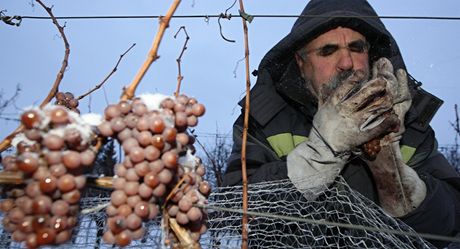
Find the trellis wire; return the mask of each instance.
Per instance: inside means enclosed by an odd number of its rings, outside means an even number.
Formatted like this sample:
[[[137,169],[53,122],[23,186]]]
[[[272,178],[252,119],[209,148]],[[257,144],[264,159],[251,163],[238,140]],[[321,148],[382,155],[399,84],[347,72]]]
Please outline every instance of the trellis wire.
[[[248,193],[249,199],[248,248],[434,248],[412,229],[400,221],[389,216],[378,206],[350,188],[343,179],[339,177],[332,186],[323,190],[315,201],[307,200],[293,185],[289,180],[251,184]],[[241,248],[241,208],[242,186],[217,188],[211,195],[207,206],[208,212],[208,230],[202,237],[200,242],[203,248]],[[93,212],[80,215],[79,224],[73,234],[72,240],[57,248],[112,248],[112,245],[105,244],[102,240],[101,236],[105,226],[106,213],[103,209],[96,211],[93,207],[102,206],[110,201],[110,191],[100,191],[93,189],[88,189],[87,193],[92,194],[82,198],[81,205],[83,210],[93,209]],[[147,233],[142,239],[131,244],[129,248],[163,248],[160,224],[161,216],[154,220],[146,223]],[[9,235],[0,228],[0,248],[25,248],[21,244],[12,242]],[[433,235],[432,239],[448,239]],[[460,241],[451,237],[451,241]]]
[[[56,17],[56,19],[120,19],[153,19],[162,17],[159,15],[109,15],[107,16],[64,16]],[[401,19],[424,20],[443,20],[460,21],[460,17],[450,16],[403,16],[390,15],[386,16],[358,16],[361,18],[369,18],[392,19]],[[315,15],[296,15],[262,14],[251,14],[252,17],[257,18],[283,18],[316,17],[328,18],[330,17],[339,18],[344,16],[337,16]],[[218,18],[222,15],[218,14],[207,15],[205,14],[201,14],[197,15],[174,15],[170,18]],[[50,17],[34,16],[19,16],[20,18],[25,19],[50,19]],[[227,15],[234,17],[243,17],[239,14],[229,14]],[[352,16],[346,16],[349,17],[354,17]]]

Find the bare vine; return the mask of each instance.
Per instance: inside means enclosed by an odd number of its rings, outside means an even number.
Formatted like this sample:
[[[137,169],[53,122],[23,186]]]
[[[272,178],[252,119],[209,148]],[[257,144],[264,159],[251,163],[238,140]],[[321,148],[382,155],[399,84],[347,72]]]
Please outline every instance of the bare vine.
[[[171,18],[181,1],[179,0],[175,0],[170,7],[166,15],[160,18],[160,25],[157,33],[154,40],[151,48],[146,59],[133,80],[129,86],[123,89],[123,92],[121,98],[123,100],[133,99],[135,92],[140,82],[151,65],[155,60],[159,58],[158,53],[159,46],[165,31],[169,27],[169,23]]]
[[[177,81],[177,86],[175,94],[176,98],[179,95],[181,84],[183,77],[181,73],[181,63],[182,57],[184,53],[187,48],[187,44],[190,38],[185,28],[185,26],[181,26],[174,36],[174,38],[176,38],[180,31],[183,30],[186,36],[185,41],[180,54],[178,58],[176,59],[178,66],[178,74],[177,78],[178,82]]]
[[[246,161],[246,153],[247,137],[249,116],[250,106],[250,86],[249,57],[249,53],[248,30],[246,20],[245,18],[242,18],[243,28],[244,33],[245,55],[246,82],[246,91],[245,106],[244,121],[242,139],[241,161],[242,173],[242,198],[243,196],[242,205],[243,212],[242,223],[242,249],[248,249],[248,217],[247,213],[248,209],[248,185]],[[240,9],[240,13],[245,13],[243,4],[243,0],[239,0]]]

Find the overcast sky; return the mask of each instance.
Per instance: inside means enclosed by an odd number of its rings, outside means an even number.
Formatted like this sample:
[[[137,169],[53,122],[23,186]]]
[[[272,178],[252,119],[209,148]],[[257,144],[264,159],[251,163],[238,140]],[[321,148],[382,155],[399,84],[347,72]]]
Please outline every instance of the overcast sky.
[[[176,61],[184,42],[185,34],[180,34],[177,39],[172,38],[180,26],[185,26],[190,38],[187,49],[182,59],[183,88],[181,92],[194,97],[207,106],[207,113],[200,121],[197,131],[203,139],[218,129],[220,133],[230,134],[233,121],[240,112],[236,104],[245,92],[245,74],[243,62],[235,69],[237,62],[244,57],[243,29],[241,19],[234,17],[229,20],[221,20],[223,32],[226,38],[237,41],[232,44],[221,39],[217,18],[181,18],[172,20],[159,49],[160,59],[153,64],[136,93],[155,92],[171,94],[175,91],[178,71]],[[122,87],[130,83],[146,56],[158,27],[158,19],[90,19],[86,20],[67,20],[65,30],[71,49],[68,69],[60,87],[61,91],[71,91],[77,96],[98,84],[112,69],[121,54],[133,43],[137,44],[123,59],[117,71],[103,88],[80,102],[80,110],[84,113],[89,111],[101,113],[106,105],[104,91],[110,104],[118,101]],[[460,61],[460,50],[458,46],[460,38],[460,21],[436,20],[384,19],[385,24],[395,37],[400,47],[410,73],[423,83],[423,87],[445,101],[432,123],[441,145],[454,143],[454,132],[449,123],[455,120],[454,105],[459,103],[460,83],[458,77]],[[0,87],[4,97],[12,96],[16,85],[20,85],[23,90],[16,102],[18,108],[39,104],[48,92],[60,67],[64,53],[63,44],[55,27],[50,20],[40,20],[24,19],[18,28],[0,22],[0,59]],[[54,5],[53,11],[56,16],[137,15],[165,15],[171,1],[131,0],[81,0],[51,1],[43,0],[48,6]],[[256,69],[261,59],[268,50],[288,33],[295,18],[255,18],[249,26],[250,71]],[[376,0],[370,2],[381,16],[451,16],[460,17],[460,2],[456,0],[435,1],[431,0],[398,1],[394,0],[380,1]],[[300,14],[307,1],[291,0],[247,0],[244,5],[248,14]],[[214,15],[222,13],[232,4],[234,0],[187,0],[182,2],[177,11],[176,15]],[[48,16],[39,4],[32,5],[30,0],[0,0],[0,10],[7,10],[6,15],[37,16]],[[11,132],[16,126],[15,122],[0,120],[2,138]],[[20,111],[11,107],[2,115],[12,118],[18,118]],[[228,12],[238,14],[238,4]],[[250,83],[256,83],[253,76]]]

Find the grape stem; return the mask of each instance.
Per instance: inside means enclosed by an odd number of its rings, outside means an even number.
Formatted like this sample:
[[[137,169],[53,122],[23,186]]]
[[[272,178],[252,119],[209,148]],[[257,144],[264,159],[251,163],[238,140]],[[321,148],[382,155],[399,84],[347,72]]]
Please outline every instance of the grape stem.
[[[157,54],[159,47],[161,41],[165,31],[169,26],[169,23],[171,18],[181,1],[179,0],[174,0],[167,13],[164,17],[160,17],[160,25],[157,33],[154,39],[153,44],[148,54],[146,59],[141,67],[135,76],[135,77],[131,83],[128,87],[123,88],[123,92],[120,100],[128,100],[133,98],[135,94],[135,91],[139,84],[142,79],[152,63],[159,58],[158,54]]]
[[[186,177],[188,177],[188,176],[184,174],[180,180],[170,192],[166,198],[165,200],[162,208],[165,209],[166,207],[166,205],[173,196],[181,186],[183,182],[184,182]]]

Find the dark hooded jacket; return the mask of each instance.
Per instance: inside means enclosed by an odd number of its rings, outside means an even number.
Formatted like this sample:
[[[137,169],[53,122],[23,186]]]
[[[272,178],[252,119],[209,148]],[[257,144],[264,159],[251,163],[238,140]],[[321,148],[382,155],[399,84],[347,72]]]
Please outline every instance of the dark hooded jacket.
[[[357,31],[364,35],[371,45],[369,53],[370,63],[381,57],[386,57],[392,62],[395,70],[406,67],[396,43],[371,6],[364,0],[311,0],[293,26],[291,32],[270,50],[261,61],[258,70],[258,79],[250,94],[251,108],[249,118],[247,152],[246,157],[248,178],[251,183],[283,179],[287,178],[286,155],[300,143],[306,140],[311,128],[312,119],[317,109],[317,102],[306,87],[296,64],[294,54],[301,47],[321,34],[338,26],[347,27]],[[401,141],[401,153],[406,164],[413,167],[427,186],[427,196],[420,206],[414,211],[401,219],[418,232],[452,236],[460,231],[460,177],[442,154],[438,152],[434,132],[428,124],[442,101],[421,89],[414,79],[410,78],[410,86],[413,103],[406,116],[406,131]],[[378,198],[370,171],[361,159],[355,159],[346,165],[341,174],[351,187],[378,204]],[[241,184],[241,136],[243,128],[243,113],[234,124],[233,138],[234,142],[232,153],[228,161],[228,168],[224,176],[224,185],[234,185]],[[444,241],[431,241],[438,246],[445,245]],[[244,106],[244,99],[239,104]]]

